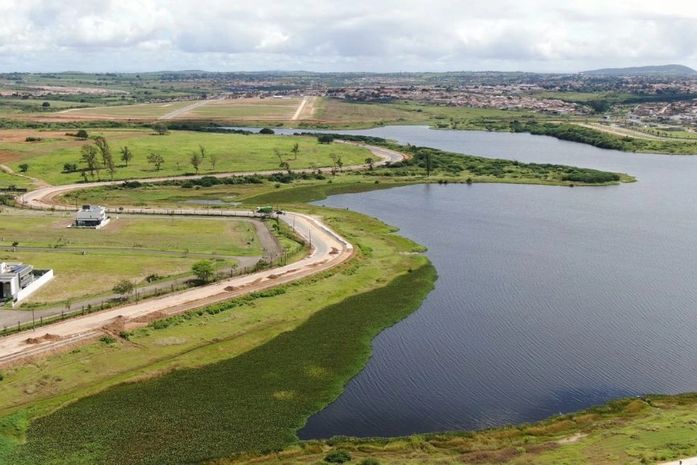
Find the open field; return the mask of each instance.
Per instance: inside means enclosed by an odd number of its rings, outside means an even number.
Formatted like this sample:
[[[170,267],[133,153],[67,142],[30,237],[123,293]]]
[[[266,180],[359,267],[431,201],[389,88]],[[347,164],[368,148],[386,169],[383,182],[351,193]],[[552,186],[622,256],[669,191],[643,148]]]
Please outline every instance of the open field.
[[[190,413],[171,411],[173,418],[158,406],[159,415],[137,415],[142,425],[157,434],[138,437],[139,451],[126,458],[115,452],[129,433],[117,426],[119,434],[103,436],[99,425],[82,425],[82,434],[91,432],[107,441],[91,452],[71,450],[76,444],[64,444],[59,455],[50,454],[54,463],[81,463],[79,456],[87,463],[98,455],[98,462],[135,463],[176,463],[181,457],[193,459],[224,455],[258,444],[254,449],[263,448],[265,444],[288,444],[305,417],[337,395],[348,378],[362,366],[369,352],[369,344],[375,332],[414,309],[432,285],[433,273],[424,256],[405,253],[420,250],[412,242],[391,234],[391,229],[374,220],[350,212],[313,209],[324,214],[327,221],[362,251],[354,260],[335,270],[285,287],[283,293],[270,292],[267,297],[249,299],[239,303],[221,304],[222,311],[193,313],[133,333],[128,340],[106,347],[100,343],[38,362],[42,367],[25,366],[5,371],[0,403],[2,413],[10,415],[4,433],[25,422],[21,419],[51,412],[65,398],[79,398],[120,382],[165,373],[177,366],[181,370],[149,381],[108,389],[87,402],[92,405],[103,400],[120,409],[106,398],[124,388],[132,393],[154,392],[163,401],[174,398],[160,390],[164,383],[199,400],[166,401],[171,408],[179,405]],[[31,450],[23,446],[12,459],[18,464],[44,456],[45,451]],[[179,378],[180,374],[197,383],[206,376],[211,392],[201,392],[201,383],[191,390]],[[167,439],[170,419],[183,426],[169,431],[186,431],[186,436],[172,442]],[[97,417],[126,420],[130,415],[101,415]],[[30,410],[15,408],[40,399]],[[226,431],[226,441],[218,440],[215,431]],[[103,365],[104,356],[112,360],[106,370]],[[199,419],[207,425],[190,429]],[[80,378],[70,375],[79,365]],[[182,367],[202,367],[189,373]],[[168,441],[168,447],[157,446],[163,439]],[[274,337],[295,327],[299,330]],[[158,400],[145,401],[154,408]],[[45,379],[42,373],[52,372],[50,379]],[[213,411],[206,406],[209,400],[215,407]],[[219,382],[225,383],[226,389],[216,387]],[[13,439],[5,436],[7,448]],[[39,438],[30,430],[27,437]],[[122,426],[130,430],[129,420]],[[40,444],[30,440],[31,448]],[[338,334],[331,328],[343,328]],[[209,415],[218,412],[214,421]]]
[[[147,218],[118,218],[101,230],[66,228],[72,221],[71,216],[31,212],[0,213],[0,261],[29,263],[40,269],[53,268],[56,277],[26,301],[35,305],[56,303],[68,300],[76,300],[111,292],[111,288],[123,278],[142,284],[147,276],[156,275],[163,277],[189,274],[193,263],[206,257],[218,257],[216,267],[231,266],[236,263],[232,256],[262,256],[263,251],[253,225],[249,222],[232,220],[151,217]]]
[[[9,246],[16,241],[22,246],[58,248],[103,249],[117,249],[130,248],[146,251],[169,251],[226,255],[261,255],[262,251],[253,226],[250,222],[218,219],[168,217],[119,217],[100,230],[68,228],[73,220],[72,215],[50,214],[26,214],[9,212],[0,216],[0,246]]]
[[[554,465],[582,465],[653,464],[697,455],[697,444],[694,439],[697,432],[697,397],[693,395],[674,396],[648,396],[645,400],[635,399],[618,400],[607,405],[532,424],[500,428],[478,432],[424,434],[401,438],[381,439],[352,439],[340,438],[327,441],[308,441],[281,452],[262,456],[247,456],[237,459],[212,461],[216,465],[278,465],[291,463],[300,465],[320,463],[328,453],[341,450],[350,452],[353,464],[369,458],[383,465],[435,465],[462,464],[521,465],[525,464]]]
[[[254,98],[232,99],[223,99],[212,101],[202,106],[197,107],[190,111],[178,116],[177,119],[194,119],[218,121],[243,121],[247,120],[258,121],[290,121],[303,99],[295,97],[279,99],[269,98],[262,99]]]
[[[41,115],[47,118],[58,120],[64,119],[71,120],[118,120],[144,120],[149,121],[157,119],[171,112],[185,107],[191,104],[190,100],[177,102],[144,104],[122,105],[115,105],[86,108],[72,109],[51,114],[47,114]]]
[[[123,251],[93,251],[83,255],[81,252],[49,251],[36,252],[22,250],[15,252],[0,251],[0,261],[31,263],[38,269],[54,268],[55,278],[24,302],[36,305],[59,304],[68,300],[75,302],[95,296],[110,295],[112,287],[121,280],[126,279],[142,285],[146,277],[155,274],[163,278],[189,274],[193,264],[201,259],[200,257],[150,255]],[[234,259],[225,259],[217,264],[231,266],[235,264]]]
[[[332,166],[331,153],[341,157],[345,165],[362,164],[370,154],[366,149],[345,144],[319,144],[315,138],[278,136],[227,134],[184,131],[173,131],[163,136],[154,135],[150,130],[110,130],[90,131],[92,136],[103,135],[110,144],[117,166],[113,179],[130,179],[191,174],[195,172],[190,160],[192,152],[198,151],[200,146],[206,147],[206,155],[200,168],[200,173],[281,170],[275,151],[279,151],[293,169]],[[25,163],[29,165],[28,174],[54,184],[64,184],[77,182],[83,179],[82,171],[85,167],[80,161],[80,148],[91,141],[83,141],[70,136],[35,131],[36,136],[45,138],[38,142],[24,142],[28,130],[20,130],[23,137],[18,138],[13,130],[0,131],[0,161],[17,170],[19,164]],[[119,160],[119,150],[126,145],[134,154],[133,160],[127,166]],[[159,171],[146,160],[149,153],[159,153],[165,160]],[[65,163],[78,164],[78,171],[66,173],[63,169]],[[297,157],[291,156],[291,150],[296,142],[299,146]],[[109,179],[109,175],[102,169],[99,175],[102,179]],[[215,168],[212,162],[215,157]]]

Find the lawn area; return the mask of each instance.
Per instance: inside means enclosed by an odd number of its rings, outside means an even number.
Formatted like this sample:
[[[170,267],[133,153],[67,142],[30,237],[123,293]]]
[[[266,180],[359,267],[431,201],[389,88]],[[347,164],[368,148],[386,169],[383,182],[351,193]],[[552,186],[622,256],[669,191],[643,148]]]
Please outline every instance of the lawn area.
[[[347,451],[352,457],[352,463],[359,463],[363,460],[371,459],[382,465],[446,465],[450,464],[545,465],[580,465],[653,464],[697,455],[697,395],[671,396],[648,396],[645,400],[633,399],[619,400],[603,406],[533,424],[499,428],[480,432],[442,433],[418,435],[409,437],[381,439],[353,439],[339,438],[328,441],[308,441],[281,452],[262,456],[250,455],[236,459],[214,461],[214,465],[279,465],[291,463],[298,465],[322,463],[326,454],[337,451]]]
[[[0,169],[0,189],[4,189],[12,187],[25,188],[29,188],[33,184],[32,181],[24,177],[10,174]]]
[[[190,273],[191,266],[202,258],[173,255],[141,254],[136,252],[118,251],[91,251],[85,254],[78,252],[57,250],[36,252],[23,250],[13,251],[0,251],[0,261],[30,263],[38,269],[54,268],[54,278],[24,302],[40,306],[51,304],[58,304],[67,300],[76,301],[80,299],[111,293],[112,287],[121,280],[126,279],[142,285],[146,277],[155,274],[163,278]],[[234,265],[234,260],[229,259],[225,261],[229,265]]]
[[[370,154],[365,148],[343,144],[319,144],[314,137],[301,137],[229,134],[183,131],[173,131],[163,136],[154,135],[150,130],[135,130],[101,130],[90,131],[90,136],[103,135],[110,144],[117,167],[113,179],[127,179],[194,174],[195,170],[190,163],[192,153],[199,150],[199,146],[205,147],[206,155],[200,168],[200,173],[257,171],[266,170],[281,170],[275,151],[279,151],[293,169],[332,166],[331,153],[340,156],[346,165],[363,163]],[[16,171],[21,163],[29,164],[28,174],[54,184],[76,183],[83,180],[80,150],[83,145],[91,143],[68,136],[53,135],[38,142],[24,142],[23,138],[19,141],[10,137],[11,131],[0,131],[0,154]],[[126,145],[135,155],[127,167],[120,161],[119,150]],[[164,163],[159,171],[146,158],[151,153],[159,153],[164,159]],[[67,173],[62,170],[67,162],[78,164],[78,171]],[[297,157],[291,156],[291,150],[296,142],[300,148]],[[109,174],[102,170],[100,174],[101,179],[109,179]]]
[[[25,302],[37,305],[51,304],[109,293],[114,285],[123,278],[142,284],[147,276],[158,275],[162,278],[190,273],[191,265],[202,258],[217,257],[216,267],[232,266],[235,262],[230,256],[256,256],[264,254],[252,222],[213,218],[119,217],[100,230],[67,228],[73,216],[59,213],[10,211],[0,215],[0,261],[32,263],[38,269],[54,268],[55,278]],[[19,246],[12,251],[15,242]]]
[[[360,253],[352,261],[326,273],[265,293],[220,304],[210,311],[193,312],[135,331],[128,340],[110,344],[98,343],[15,369],[4,370],[0,400],[4,438],[0,448],[0,458],[19,465],[25,463],[74,464],[96,463],[143,464],[194,463],[207,458],[227,456],[239,451],[280,447],[295,442],[295,431],[307,417],[337,396],[345,383],[362,367],[370,353],[370,342],[376,333],[412,312],[430,289],[436,274],[423,255],[410,253],[421,249],[415,244],[394,234],[394,229],[361,214],[314,208],[308,211],[322,214],[328,223],[358,247]],[[23,435],[29,442],[14,448],[14,440]],[[63,431],[59,442],[52,429],[60,423]],[[67,399],[84,399],[55,410]],[[121,454],[128,443],[129,455]],[[129,380],[137,383],[118,384]]]
[[[133,217],[123,216],[113,220],[101,230],[67,228],[73,219],[72,215],[8,213],[0,215],[0,246],[9,246],[16,241],[21,246],[92,249],[131,248],[146,251],[170,251],[224,255],[262,255],[262,249],[256,236],[254,227],[250,222],[228,219],[173,217]]]

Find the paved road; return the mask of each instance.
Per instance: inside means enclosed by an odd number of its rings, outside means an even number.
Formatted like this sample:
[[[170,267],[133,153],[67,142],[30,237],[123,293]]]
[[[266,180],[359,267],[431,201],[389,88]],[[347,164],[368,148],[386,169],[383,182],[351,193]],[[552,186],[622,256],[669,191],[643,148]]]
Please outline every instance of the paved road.
[[[310,255],[295,263],[234,278],[149,300],[58,322],[29,331],[20,332],[0,339],[0,365],[10,364],[29,357],[39,356],[87,340],[93,339],[101,334],[104,327],[117,321],[121,323],[155,314],[159,317],[175,314],[228,299],[251,292],[269,288],[305,277],[331,268],[349,259],[353,253],[353,246],[318,219],[304,214],[288,212],[279,218],[295,229],[296,233],[311,245]],[[57,205],[53,202],[56,196],[75,190],[117,184],[123,181],[100,182],[44,187],[18,197],[18,203],[40,209],[73,210],[71,206]],[[198,216],[209,216],[211,212],[207,210],[181,210],[153,209],[139,210],[118,208],[116,212]],[[403,154],[378,147],[365,146],[382,161],[376,164],[383,164],[403,159]],[[254,212],[230,210],[217,210],[214,216],[255,216]],[[144,179],[142,182],[155,182],[185,177]],[[345,169],[364,169],[366,165],[357,165]],[[218,174],[222,176],[242,173]],[[48,334],[50,338],[40,338]]]

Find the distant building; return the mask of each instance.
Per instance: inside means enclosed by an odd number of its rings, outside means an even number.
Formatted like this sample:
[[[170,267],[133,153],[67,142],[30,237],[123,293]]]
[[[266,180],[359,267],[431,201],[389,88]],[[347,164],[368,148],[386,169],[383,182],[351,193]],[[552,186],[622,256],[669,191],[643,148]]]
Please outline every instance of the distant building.
[[[81,209],[77,211],[74,225],[78,227],[99,228],[105,225],[108,221],[105,208],[101,206],[91,205],[83,205]]]
[[[11,264],[2,262],[0,265],[0,301],[4,301],[11,300],[15,304],[26,298],[53,278],[53,270],[35,270],[32,265],[17,263]]]

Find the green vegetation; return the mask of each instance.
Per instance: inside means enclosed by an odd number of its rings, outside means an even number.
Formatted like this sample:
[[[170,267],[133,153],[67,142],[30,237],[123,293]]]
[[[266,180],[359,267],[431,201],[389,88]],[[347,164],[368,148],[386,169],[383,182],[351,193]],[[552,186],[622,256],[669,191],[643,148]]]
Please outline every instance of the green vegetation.
[[[54,279],[32,296],[26,303],[36,307],[103,295],[110,292],[119,281],[130,280],[138,284],[146,284],[148,276],[157,275],[163,278],[188,275],[193,263],[204,257],[215,258],[215,269],[233,266],[236,262],[231,256],[255,256],[263,253],[253,225],[249,222],[226,219],[205,219],[153,217],[140,218],[124,217],[114,220],[102,230],[67,228],[73,218],[60,214],[9,211],[0,215],[0,261],[13,261],[29,263],[40,269],[52,268],[55,272]]]
[[[626,399],[615,401],[603,406],[534,423],[473,432],[435,433],[396,438],[353,439],[347,438],[336,438],[324,441],[306,441],[280,452],[263,456],[247,455],[234,459],[214,461],[215,465],[279,465],[289,463],[301,465],[319,463],[323,457],[339,452],[350,454],[356,463],[379,463],[383,465],[428,465],[469,464],[514,465],[532,464],[541,465],[576,465],[653,464],[697,455],[697,444],[694,439],[697,431],[697,394],[687,394],[676,396],[650,396],[640,399]]]
[[[199,166],[200,173],[270,170],[280,169],[277,153],[289,155],[295,144],[299,144],[299,151],[288,162],[291,169],[332,166],[331,153],[340,156],[346,165],[363,163],[369,152],[365,149],[344,144],[330,145],[320,144],[313,138],[231,134],[206,132],[172,131],[162,137],[146,130],[90,130],[91,138],[86,141],[79,138],[51,133],[39,142],[27,143],[24,139],[8,142],[0,142],[0,153],[11,160],[9,164],[16,171],[22,162],[30,165],[31,175],[53,184],[63,184],[95,179],[110,179],[109,166],[100,152],[94,154],[94,159],[91,165],[81,153],[82,146],[93,147],[100,136],[106,139],[115,152],[126,146],[133,156],[127,164],[119,159],[116,153],[111,156],[114,166],[113,179],[128,179],[191,174],[195,172],[190,163],[192,152],[199,151],[200,145],[205,148],[206,154]],[[153,153],[163,158],[159,168],[147,159]],[[78,164],[77,171],[65,171],[66,164]],[[22,135],[30,131],[21,131]]]
[[[18,464],[44,460],[48,463],[170,463],[192,462],[242,451],[282,447],[295,441],[294,433],[306,417],[338,396],[345,382],[359,370],[369,355],[371,341],[376,333],[412,312],[430,289],[436,273],[423,256],[406,253],[419,250],[415,244],[390,233],[391,229],[372,219],[351,212],[322,210],[328,222],[357,246],[360,255],[338,269],[284,287],[261,299],[252,297],[218,306],[221,310],[193,312],[159,329],[148,328],[129,334],[129,344],[110,344],[111,354],[89,348],[44,361],[57,369],[50,372],[61,380],[41,380],[43,375],[27,366],[7,373],[0,405],[18,405],[19,397],[26,399],[27,384],[48,383],[52,388],[32,393],[41,400],[30,410],[6,410],[6,442],[13,444],[18,436],[28,438],[26,445],[6,446],[6,459]],[[161,372],[168,366],[199,366],[199,370],[180,370],[146,381],[116,386],[89,398],[85,395],[125,379]],[[79,357],[83,391],[75,391],[75,380],[64,373],[77,367],[68,361]],[[55,392],[82,399],[43,417],[63,403]],[[67,416],[78,434],[66,441],[54,435],[66,436],[64,420]],[[113,361],[105,371],[101,359],[107,355]],[[128,458],[118,453],[129,443]],[[155,342],[181,339],[185,341],[166,344]],[[62,422],[63,433],[52,430]],[[221,336],[202,339],[205,333]],[[195,341],[189,336],[196,327]],[[27,419],[32,419],[26,432]]]
[[[524,123],[512,122],[511,129],[515,132],[527,132],[538,135],[548,135],[559,139],[583,143],[606,149],[610,149],[633,152],[684,154],[697,154],[697,143],[686,141],[672,141],[624,136],[620,136],[574,124],[545,123],[531,122]]]

